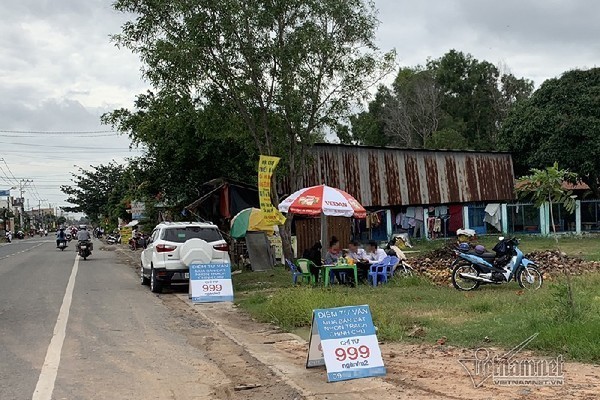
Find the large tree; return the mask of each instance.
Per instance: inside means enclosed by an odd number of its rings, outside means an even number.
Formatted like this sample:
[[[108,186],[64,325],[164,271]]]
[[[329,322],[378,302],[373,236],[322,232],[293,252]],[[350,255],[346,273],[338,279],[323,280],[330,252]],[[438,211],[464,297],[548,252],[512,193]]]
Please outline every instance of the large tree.
[[[187,205],[199,196],[198,187],[203,183],[211,179],[223,177],[244,181],[251,181],[257,177],[253,169],[257,159],[255,146],[243,124],[235,114],[232,108],[216,97],[201,104],[188,94],[164,91],[157,94],[150,92],[138,96],[135,103],[135,110],[120,109],[104,115],[101,119],[120,131],[128,133],[134,145],[142,145],[145,150],[145,165],[138,169],[138,174],[144,178],[139,184],[144,184],[138,198],[151,198],[161,194],[164,201],[175,206]]]
[[[243,0],[117,0],[114,4],[115,9],[136,15],[135,19],[124,24],[121,34],[115,36],[116,42],[140,55],[145,65],[144,75],[155,88],[191,94],[201,100],[216,94],[231,104],[253,138],[258,151],[263,154],[283,156],[291,191],[296,189],[303,162],[307,159],[307,148],[321,135],[327,126],[333,127],[346,115],[352,103],[366,97],[368,88],[388,70],[394,58],[394,54],[379,55],[374,43],[375,31],[378,24],[373,1],[367,0],[273,0],[252,2]]]
[[[67,201],[75,206],[69,207],[62,207],[65,212],[84,212],[92,222],[99,222],[110,216],[112,210],[124,196],[127,190],[123,174],[125,170],[125,166],[112,162],[108,164],[96,166],[90,166],[90,169],[79,168],[78,173],[72,174],[74,185],[65,185],[61,186],[61,190],[68,196]]]
[[[440,58],[429,60],[426,65],[400,69],[394,83],[389,87],[381,87],[374,101],[369,104],[369,112],[360,114],[352,120],[352,136],[359,142],[366,144],[376,144],[384,142],[405,147],[446,148],[493,150],[497,147],[499,130],[509,110],[518,102],[527,98],[533,90],[533,83],[529,80],[517,78],[486,61],[479,61],[472,56],[452,49]],[[365,125],[370,128],[369,135],[363,135]]]
[[[555,162],[575,173],[590,187],[596,196],[600,196],[600,122],[600,67],[587,70],[574,70],[564,73],[562,77],[546,80],[530,99],[518,105],[509,115],[503,125],[502,132],[502,148],[512,152],[517,174],[524,174],[531,168],[542,168]]]

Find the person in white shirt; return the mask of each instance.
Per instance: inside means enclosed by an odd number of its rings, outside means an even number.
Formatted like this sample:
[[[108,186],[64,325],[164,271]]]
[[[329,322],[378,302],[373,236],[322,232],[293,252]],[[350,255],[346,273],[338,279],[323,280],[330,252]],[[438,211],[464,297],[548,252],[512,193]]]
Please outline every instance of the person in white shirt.
[[[361,260],[365,260],[367,259],[367,255],[364,249],[363,249],[359,247],[360,245],[358,241],[353,241],[348,245],[349,251],[347,255],[347,256],[351,258],[356,262],[360,262]]]
[[[383,261],[387,255],[385,251],[377,246],[377,243],[374,241],[369,241],[368,245],[367,246],[367,256],[366,260],[367,260],[369,264],[374,264]]]

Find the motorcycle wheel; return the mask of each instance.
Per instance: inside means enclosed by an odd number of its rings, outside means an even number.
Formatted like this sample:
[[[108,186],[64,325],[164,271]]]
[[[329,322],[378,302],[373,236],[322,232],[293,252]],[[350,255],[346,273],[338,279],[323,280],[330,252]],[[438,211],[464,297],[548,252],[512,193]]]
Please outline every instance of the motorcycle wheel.
[[[541,273],[537,268],[533,267],[521,267],[517,273],[516,279],[520,287],[529,290],[537,290],[542,286],[543,282],[543,277]]]
[[[461,277],[459,273],[467,273],[475,275],[479,275],[478,271],[469,263],[463,263],[455,266],[452,272],[451,280],[454,287],[458,290],[465,291],[469,291],[477,289],[480,285],[480,282],[467,279]]]

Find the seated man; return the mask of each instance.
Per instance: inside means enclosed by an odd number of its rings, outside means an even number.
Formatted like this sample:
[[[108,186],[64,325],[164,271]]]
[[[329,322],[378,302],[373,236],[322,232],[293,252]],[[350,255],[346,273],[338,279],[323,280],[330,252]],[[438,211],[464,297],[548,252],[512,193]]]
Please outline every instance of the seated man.
[[[369,241],[367,248],[367,255],[366,260],[370,265],[375,264],[380,262],[384,260],[387,255],[385,251],[377,246],[377,242],[373,241]]]

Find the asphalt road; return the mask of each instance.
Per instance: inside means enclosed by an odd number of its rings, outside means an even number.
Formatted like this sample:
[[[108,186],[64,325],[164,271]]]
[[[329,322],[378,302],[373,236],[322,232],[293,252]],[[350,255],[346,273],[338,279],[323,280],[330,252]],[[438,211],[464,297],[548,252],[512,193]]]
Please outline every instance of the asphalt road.
[[[37,237],[0,245],[0,400],[37,399],[199,399],[210,398],[213,383],[223,379],[222,373],[197,349],[188,344],[183,336],[177,334],[170,327],[177,323],[159,298],[140,284],[132,269],[118,262],[115,251],[102,250],[102,244],[96,240],[93,255],[87,260],[76,261],[73,241],[65,251],[58,250],[52,237],[42,238]],[[55,329],[60,314],[62,323],[66,323],[63,339]],[[74,285],[69,289],[68,280],[73,275]],[[57,366],[53,375],[52,364],[55,360]],[[69,290],[72,296],[67,303]],[[39,392],[34,396],[37,387]]]

